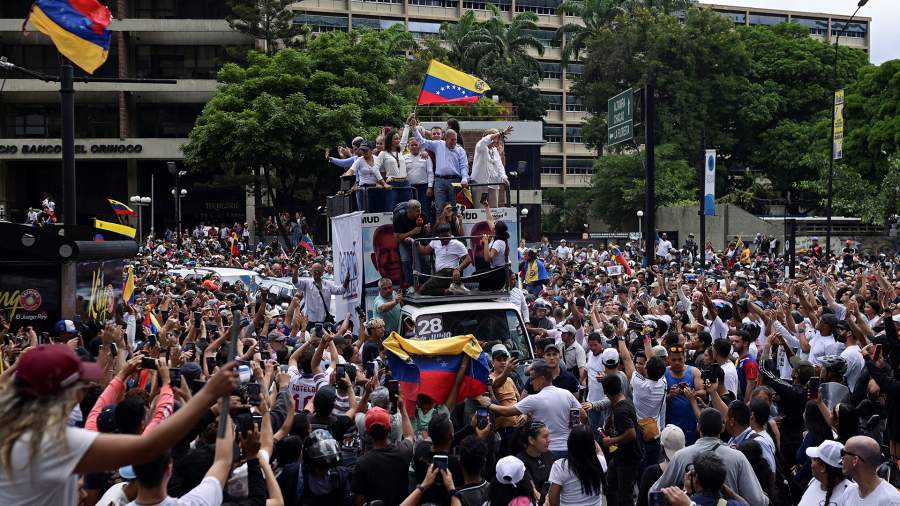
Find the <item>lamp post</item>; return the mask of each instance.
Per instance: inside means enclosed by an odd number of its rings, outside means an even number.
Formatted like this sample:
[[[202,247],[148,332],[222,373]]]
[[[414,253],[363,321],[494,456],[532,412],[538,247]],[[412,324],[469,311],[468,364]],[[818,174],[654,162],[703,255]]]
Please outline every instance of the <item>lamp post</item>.
[[[520,240],[523,236],[522,223],[523,220],[527,219],[529,212],[528,208],[521,208],[518,214],[519,216],[518,224],[517,224],[519,232],[519,236]]]
[[[642,237],[642,222],[644,214],[643,210],[638,210],[636,214],[638,219],[638,232]]]
[[[187,190],[182,188],[178,189],[176,185],[176,188],[172,189],[171,193],[175,199],[175,206],[177,217],[177,237],[179,246],[181,241],[182,219],[181,204],[181,200],[187,196]]]
[[[139,243],[143,246],[143,239],[142,234],[143,230],[142,225],[142,211],[143,207],[152,205],[152,201],[151,197],[131,196],[128,201],[133,205],[138,206],[138,217]]]
[[[833,205],[833,170],[836,153],[836,147],[834,142],[835,130],[835,122],[836,104],[837,98],[835,93],[832,97],[832,107],[831,136],[830,141],[832,148],[829,163],[829,169],[827,182],[826,235],[825,256],[827,262],[830,257],[831,249]],[[855,11],[846,22],[835,38],[834,47],[834,69],[833,73],[836,80],[838,76],[839,54],[839,41],[840,37],[846,30],[861,8],[867,4],[869,0],[859,0]],[[841,85],[835,86],[835,92],[840,91]]]

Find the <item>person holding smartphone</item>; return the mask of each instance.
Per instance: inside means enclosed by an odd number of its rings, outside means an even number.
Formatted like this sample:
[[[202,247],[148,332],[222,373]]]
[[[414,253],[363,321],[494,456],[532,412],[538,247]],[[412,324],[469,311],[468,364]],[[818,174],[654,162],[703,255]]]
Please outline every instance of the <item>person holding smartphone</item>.
[[[487,202],[493,207],[502,207],[506,205],[506,192],[502,190],[501,185],[508,187],[509,181],[504,165],[503,147],[505,138],[513,131],[513,127],[509,126],[503,132],[492,128],[484,131],[484,135],[476,144],[472,166],[471,178],[474,185],[492,185],[485,187],[480,187],[477,191],[487,191]]]

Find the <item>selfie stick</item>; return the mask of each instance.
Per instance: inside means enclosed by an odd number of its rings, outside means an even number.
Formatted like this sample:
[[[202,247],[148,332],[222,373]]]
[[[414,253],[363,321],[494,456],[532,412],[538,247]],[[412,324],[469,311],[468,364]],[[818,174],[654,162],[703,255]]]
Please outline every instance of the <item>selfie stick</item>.
[[[234,361],[237,349],[236,344],[240,330],[240,326],[241,314],[240,310],[236,309],[232,311],[232,325],[230,331],[231,335],[228,350],[228,363]],[[221,396],[220,405],[220,411],[217,438],[224,438],[225,434],[225,430],[229,414],[230,397],[230,393]]]

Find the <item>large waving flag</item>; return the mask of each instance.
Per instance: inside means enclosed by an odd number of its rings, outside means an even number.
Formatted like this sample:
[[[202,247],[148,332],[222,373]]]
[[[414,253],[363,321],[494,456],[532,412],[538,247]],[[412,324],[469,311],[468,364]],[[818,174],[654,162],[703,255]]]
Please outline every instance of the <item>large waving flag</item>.
[[[311,238],[307,235],[303,235],[299,243],[299,246],[306,250],[309,254],[313,256],[317,256],[317,253]]]
[[[232,257],[236,257],[240,255],[239,240],[236,232],[232,232],[230,242],[231,240],[230,249],[230,253]]]
[[[107,60],[111,37],[111,32],[108,28],[112,18],[111,13],[107,7],[96,0],[36,0],[27,20],[39,30],[51,38],[58,51],[86,72],[91,74]]]
[[[431,60],[417,103],[419,105],[454,103],[476,103],[490,87],[480,78],[465,73],[435,60]]]
[[[625,271],[628,276],[632,276],[632,271],[631,267],[629,263],[625,258],[618,247],[614,247],[613,250],[613,259],[624,268]]]
[[[158,335],[159,330],[161,326],[155,317],[152,312],[151,306],[148,306],[147,311],[146,309],[143,325],[149,328],[150,332],[154,335]]]
[[[136,228],[111,222],[100,220],[95,218],[94,222],[94,226],[96,229],[103,230],[126,236],[133,240],[137,232]]]
[[[472,335],[458,336],[432,340],[422,340],[406,339],[394,332],[382,343],[387,351],[387,360],[393,379],[398,381],[405,400],[414,403],[419,394],[427,395],[437,403],[445,402],[451,390],[464,355],[470,356],[471,360],[458,391],[458,400],[481,395],[486,391],[490,368],[488,354],[483,352],[476,338]]]
[[[130,207],[123,203],[113,199],[107,198],[107,199],[116,215],[135,215],[136,213]]]

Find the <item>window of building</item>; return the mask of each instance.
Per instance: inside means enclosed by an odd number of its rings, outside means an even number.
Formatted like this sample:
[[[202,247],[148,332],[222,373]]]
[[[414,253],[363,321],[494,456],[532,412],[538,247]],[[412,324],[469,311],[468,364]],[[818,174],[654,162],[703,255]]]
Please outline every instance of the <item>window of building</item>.
[[[402,3],[401,0],[355,0],[353,1],[358,1],[375,3],[379,3],[396,4]]]
[[[5,135],[16,138],[44,138],[60,136],[59,107],[47,106],[26,106],[13,108],[6,115]]]
[[[828,30],[828,21],[823,19],[793,17],[791,21],[807,28],[812,35],[816,35],[827,36]]]
[[[511,8],[511,0],[463,0],[463,9],[480,10],[487,10],[487,5],[491,4],[498,8],[499,10],[508,12]]]
[[[352,22],[352,28],[367,28],[379,31],[387,29],[398,24],[403,25],[403,20],[395,19],[390,19],[372,18],[360,16],[354,16]]]
[[[118,110],[117,105],[95,104],[76,104],[76,117],[79,119],[76,122],[76,138],[111,138],[119,136],[118,129],[119,125]]]
[[[345,16],[333,16],[305,14],[299,14],[293,19],[294,24],[308,25],[313,32],[325,32],[341,30],[347,31],[348,27],[348,18]]]
[[[542,74],[543,79],[560,79],[562,76],[562,66],[560,63],[546,62],[540,62]]]
[[[203,104],[156,104],[142,103],[137,106],[137,136],[144,138],[183,138],[188,136],[203,108]]]
[[[585,65],[583,64],[569,63],[566,68],[566,75],[567,79],[572,79],[581,77],[583,74]]]
[[[543,101],[547,111],[562,111],[562,94],[541,93],[541,97]]]
[[[559,0],[517,0],[516,5],[516,12],[533,12],[537,14],[548,15],[555,15],[560,2]]]
[[[168,46],[152,45],[152,46],[136,46],[136,72],[138,77],[145,78],[162,78],[169,79],[176,78],[213,79],[223,62],[225,55],[225,46]]]
[[[787,22],[787,16],[776,15],[758,14],[750,14],[749,23],[752,26],[774,26],[783,22]]]
[[[563,159],[560,157],[541,157],[541,173],[544,174],[561,175],[563,168]]]
[[[445,8],[457,8],[459,4],[458,0],[409,0],[409,5],[432,7]]]
[[[735,24],[740,25],[745,25],[747,18],[746,13],[740,12],[729,12],[720,12],[720,14],[732,20]]]
[[[579,144],[583,144],[582,131],[582,127],[566,127],[566,142]]]
[[[543,126],[543,133],[544,141],[550,143],[558,143],[562,142],[562,126]]]
[[[525,30],[526,34],[533,36],[538,39],[545,48],[559,48],[561,43],[557,40],[555,40],[556,32],[553,30]],[[518,9],[518,2],[517,7]]]
[[[133,13],[132,17],[148,19],[224,19],[226,14],[226,0],[191,0],[187,1],[171,0],[133,0]],[[114,4],[116,2],[108,2]]]
[[[4,131],[2,135],[13,138],[58,138],[61,134],[60,112],[58,104],[42,104],[40,105],[22,105],[8,106],[4,115]],[[76,138],[109,138],[118,137],[118,110],[117,105],[76,103],[75,113],[78,120],[75,125],[75,132]]]
[[[568,158],[566,164],[566,175],[588,175],[593,174],[594,168],[593,169],[594,159],[572,158]]]
[[[846,30],[843,29],[847,21],[832,20],[832,35],[835,36],[839,33],[842,38],[865,38],[867,31],[867,23],[858,23],[856,22],[847,24]]]
[[[576,96],[570,94],[566,96],[566,112],[581,112],[585,111],[585,106],[584,106],[582,97]]]
[[[416,38],[419,38],[430,35],[438,35],[441,23],[414,21],[409,21],[407,30]]]

